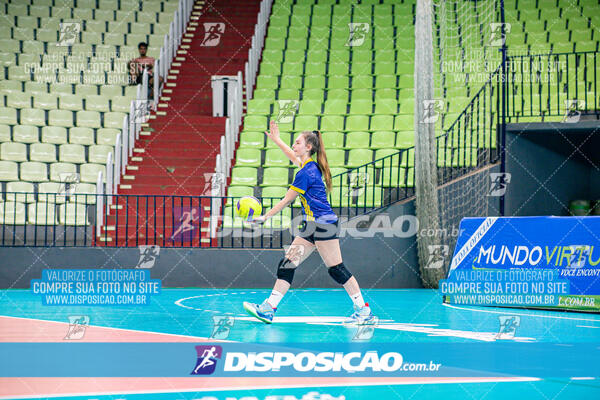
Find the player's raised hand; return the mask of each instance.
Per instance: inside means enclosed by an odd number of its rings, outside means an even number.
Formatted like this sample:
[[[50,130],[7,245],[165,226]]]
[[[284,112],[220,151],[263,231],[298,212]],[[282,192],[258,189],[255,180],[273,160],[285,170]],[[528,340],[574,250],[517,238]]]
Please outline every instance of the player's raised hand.
[[[270,129],[269,131],[265,131],[265,133],[270,139],[274,140],[274,141],[280,137],[279,130],[277,123],[273,120],[271,120],[270,123]]]

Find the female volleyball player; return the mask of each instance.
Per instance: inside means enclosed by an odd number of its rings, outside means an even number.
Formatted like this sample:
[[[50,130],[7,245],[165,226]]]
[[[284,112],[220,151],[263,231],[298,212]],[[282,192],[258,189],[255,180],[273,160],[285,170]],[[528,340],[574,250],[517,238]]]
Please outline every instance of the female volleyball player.
[[[295,200],[298,195],[302,203],[303,221],[299,236],[295,237],[284,258],[280,260],[277,271],[277,279],[270,296],[261,304],[243,303],[244,308],[249,314],[266,323],[271,323],[279,303],[291,285],[295,270],[312,252],[316,248],[327,267],[329,275],[338,283],[344,287],[354,304],[354,312],[344,323],[367,324],[373,323],[374,317],[369,307],[364,301],[357,281],[343,264],[338,237],[338,219],[327,200],[327,191],[331,190],[332,180],[320,131],[305,131],[296,140],[292,149],[280,139],[278,125],[272,120],[269,132],[265,132],[281,149],[295,165],[300,167],[290,188],[283,199],[264,215],[254,219],[258,223],[263,223]],[[316,153],[316,162],[310,157]]]

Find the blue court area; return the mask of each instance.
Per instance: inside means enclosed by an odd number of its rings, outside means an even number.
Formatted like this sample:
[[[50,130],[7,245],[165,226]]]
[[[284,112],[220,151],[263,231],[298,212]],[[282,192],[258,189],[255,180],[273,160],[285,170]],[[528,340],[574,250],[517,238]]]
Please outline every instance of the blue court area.
[[[407,344],[432,343],[479,343],[505,341],[509,342],[571,344],[600,342],[600,315],[568,312],[445,305],[438,291],[421,289],[376,289],[364,290],[364,297],[380,320],[374,329],[366,332],[355,326],[345,326],[340,322],[352,312],[352,305],[345,291],[328,289],[291,290],[280,304],[273,325],[266,325],[248,316],[242,308],[242,301],[261,302],[271,291],[263,289],[163,289],[160,295],[154,296],[148,306],[120,307],[43,306],[39,297],[26,290],[0,290],[0,315],[68,323],[71,315],[88,315],[92,326],[181,335],[241,342],[287,343],[292,342],[374,342]],[[314,392],[347,399],[489,399],[511,397],[517,399],[583,399],[600,398],[600,378],[592,376],[565,377],[562,373],[560,378],[530,378],[512,382],[436,382],[418,381],[401,384],[372,383],[364,385],[336,386],[273,387],[228,391],[224,388],[199,392],[178,391],[175,398],[172,393],[152,393],[151,399],[200,399],[204,396],[220,399],[249,397],[263,399],[272,396],[294,396],[300,399]],[[56,397],[67,399],[147,399],[149,394],[132,394]],[[512,331],[502,333],[503,322],[508,318],[518,322]],[[590,358],[589,363],[599,362]]]
[[[352,312],[352,303],[343,289],[313,289],[291,290],[281,302],[272,325],[266,325],[248,316],[242,308],[242,301],[262,302],[271,290],[251,289],[163,289],[160,295],[153,296],[148,306],[43,306],[40,297],[32,294],[27,290],[0,290],[0,315],[56,321],[68,323],[70,315],[89,315],[90,325],[192,336],[221,338],[225,340],[245,342],[349,342],[356,339],[356,327],[343,326],[341,321]],[[379,321],[370,340],[380,342],[474,342],[504,340],[563,343],[572,342],[593,342],[600,340],[600,315],[569,312],[447,305],[442,303],[442,298],[436,290],[414,289],[367,289],[362,292]],[[517,316],[519,321],[512,337],[498,338],[502,318]],[[227,326],[227,337],[221,332],[213,336],[215,321],[229,316],[234,317],[233,326]]]

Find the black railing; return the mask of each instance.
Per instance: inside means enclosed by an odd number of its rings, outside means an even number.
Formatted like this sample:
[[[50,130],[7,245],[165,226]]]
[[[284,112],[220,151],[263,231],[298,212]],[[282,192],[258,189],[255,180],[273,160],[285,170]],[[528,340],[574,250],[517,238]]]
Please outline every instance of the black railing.
[[[442,185],[468,173],[474,169],[498,162],[499,158],[500,138],[498,127],[501,123],[500,119],[501,97],[501,70],[499,66],[477,92],[469,103],[447,130],[436,138],[436,146],[438,173],[438,185]]]
[[[569,112],[588,112],[596,115],[600,115],[599,93],[598,88],[600,76],[600,60],[597,52],[577,52],[573,53],[564,53],[522,56],[508,56],[506,65],[507,81],[507,116],[513,122],[526,117],[544,118],[544,120],[559,120],[567,116]]]

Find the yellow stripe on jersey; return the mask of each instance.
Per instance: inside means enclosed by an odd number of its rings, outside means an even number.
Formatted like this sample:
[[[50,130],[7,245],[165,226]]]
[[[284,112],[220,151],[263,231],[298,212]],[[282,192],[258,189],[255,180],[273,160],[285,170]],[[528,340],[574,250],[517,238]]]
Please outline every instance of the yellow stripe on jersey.
[[[307,219],[307,221],[314,221],[315,219],[312,211],[305,198],[301,194],[300,198],[302,206],[303,204],[304,209]]]
[[[292,185],[290,185],[290,189],[291,189],[301,194],[304,194],[305,192],[305,191]]]

